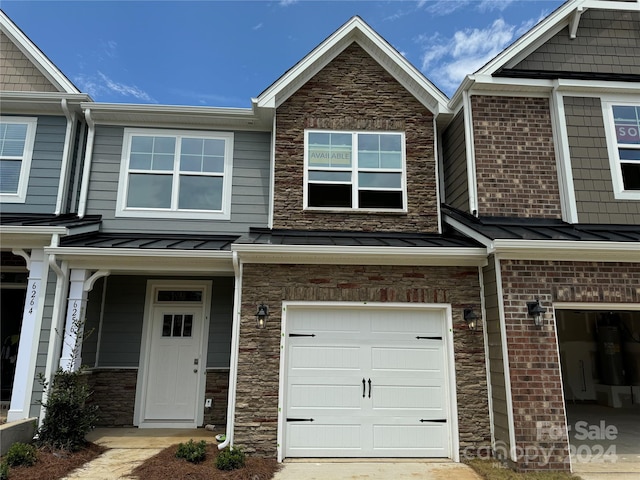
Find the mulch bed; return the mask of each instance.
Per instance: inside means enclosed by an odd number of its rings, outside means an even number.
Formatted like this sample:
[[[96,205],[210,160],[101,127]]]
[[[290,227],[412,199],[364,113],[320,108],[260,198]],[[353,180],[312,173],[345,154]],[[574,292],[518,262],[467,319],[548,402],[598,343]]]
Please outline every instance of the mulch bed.
[[[215,460],[219,452],[217,446],[213,444],[207,444],[207,455],[205,461],[197,464],[191,463],[181,458],[174,457],[178,446],[177,444],[165,449],[147,460],[133,471],[131,476],[143,480],[171,479],[176,480],[269,480],[281,468],[275,459],[269,459],[247,455],[246,464],[244,468],[231,471],[219,471],[215,465]]]
[[[9,480],[56,480],[65,477],[74,470],[97,457],[104,452],[106,448],[89,442],[85,448],[73,453],[61,450],[53,450],[43,447],[38,450],[38,459],[35,465],[30,467],[22,466],[10,467],[9,476]]]

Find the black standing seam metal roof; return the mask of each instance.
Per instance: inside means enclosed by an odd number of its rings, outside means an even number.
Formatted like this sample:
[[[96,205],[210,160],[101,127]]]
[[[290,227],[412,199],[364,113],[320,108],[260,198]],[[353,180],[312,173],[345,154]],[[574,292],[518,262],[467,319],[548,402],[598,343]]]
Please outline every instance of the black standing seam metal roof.
[[[271,245],[308,246],[358,246],[391,247],[419,247],[480,248],[484,248],[481,244],[472,239],[456,236],[450,236],[437,234],[357,232],[290,230],[251,228],[249,235],[240,238],[236,243],[241,244]]]
[[[443,203],[442,210],[444,214],[491,240],[502,239],[531,240],[597,241],[602,242],[640,242],[640,225],[610,225],[588,224],[570,224],[561,220],[533,218],[501,217],[481,217],[477,218]]]
[[[232,243],[239,237],[235,235],[213,235],[209,236],[197,235],[173,235],[151,234],[113,234],[99,233],[97,234],[80,235],[73,237],[63,238],[60,243],[61,247],[108,248],[184,250],[221,251],[230,251]]]
[[[74,214],[65,214],[61,215],[47,214],[16,214],[0,213],[0,226],[23,226],[27,227],[31,226],[60,227],[70,228],[86,226],[100,223],[101,219],[101,215],[92,215],[81,218]]]

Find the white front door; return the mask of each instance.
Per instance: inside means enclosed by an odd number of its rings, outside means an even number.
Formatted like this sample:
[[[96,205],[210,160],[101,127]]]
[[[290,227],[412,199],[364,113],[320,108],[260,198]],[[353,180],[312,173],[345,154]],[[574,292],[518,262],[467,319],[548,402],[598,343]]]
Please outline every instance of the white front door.
[[[444,336],[445,328],[444,310],[311,308],[289,309],[287,315],[287,370],[284,429],[285,433],[284,457],[451,457],[451,426]]]
[[[202,322],[202,309],[198,307],[174,306],[154,306],[151,344],[146,395],[144,420],[148,422],[183,422],[192,423],[196,422],[198,385],[204,366],[200,364],[200,357]]]

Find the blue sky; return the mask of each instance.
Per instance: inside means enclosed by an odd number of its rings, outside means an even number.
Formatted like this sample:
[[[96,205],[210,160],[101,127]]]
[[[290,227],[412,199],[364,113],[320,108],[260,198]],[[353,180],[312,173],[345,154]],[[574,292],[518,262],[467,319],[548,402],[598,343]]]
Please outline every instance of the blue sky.
[[[354,15],[359,15],[450,97],[466,74],[474,71],[560,5],[562,0],[482,0],[338,1],[283,0],[279,1],[56,1],[2,0],[2,9],[81,90],[100,102],[249,107],[251,98],[257,96],[281,75]]]

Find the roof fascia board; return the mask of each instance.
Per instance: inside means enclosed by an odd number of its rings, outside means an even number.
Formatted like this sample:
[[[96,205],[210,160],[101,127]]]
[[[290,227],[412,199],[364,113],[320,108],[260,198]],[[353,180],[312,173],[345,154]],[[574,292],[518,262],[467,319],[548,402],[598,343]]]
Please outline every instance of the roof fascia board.
[[[6,225],[4,226],[0,226],[0,235],[66,235],[70,232],[66,227],[58,226],[34,226],[12,225]]]
[[[271,131],[272,120],[269,115],[259,115],[255,108],[228,108],[160,105],[122,104],[104,104],[87,102],[80,105],[82,109],[91,111],[91,117],[95,124],[108,125],[130,126],[134,124],[144,126],[155,126],[183,128],[192,126],[189,122],[196,126],[215,125],[217,129],[226,126],[233,129]],[[136,120],[132,121],[131,116],[138,116]]]
[[[640,263],[640,242],[605,242],[583,241],[549,240],[528,240],[506,239],[496,239],[488,249],[489,253],[499,254],[502,259],[534,259],[580,261],[608,261]]]
[[[442,112],[449,112],[447,106],[448,98],[433,85],[393,47],[358,17],[353,17],[288,71],[261,94],[256,100],[259,107],[276,108],[289,97],[279,95],[284,92],[301,77],[316,73],[329,63],[355,40],[358,44],[431,111],[435,114]],[[425,102],[424,96],[417,93],[415,88],[410,85],[403,79],[394,74],[387,66],[388,61],[395,63],[425,92],[432,98],[433,102]]]
[[[286,264],[299,263],[316,264],[365,265],[403,265],[466,266],[486,266],[487,257],[485,248],[423,247],[319,246],[297,245],[257,245],[235,244],[230,248],[238,253],[241,260],[246,263],[282,263]]]
[[[2,92],[1,96],[2,112],[6,114],[53,114],[57,113],[64,114],[64,110],[62,106],[62,101],[65,100],[70,111],[77,113],[81,112],[80,104],[84,102],[92,102],[91,96],[85,94],[81,94],[30,92]]]
[[[161,257],[166,258],[170,256],[171,258],[223,259],[232,260],[232,254],[230,251],[210,250],[190,250],[168,249],[148,249],[126,248],[90,247],[54,247],[45,249],[45,253],[54,254],[60,258],[66,259],[78,256],[85,257],[97,256],[106,257],[139,257],[154,258]]]
[[[487,248],[492,247],[493,243],[492,239],[486,237],[480,233],[461,222],[445,214],[444,219],[445,223],[449,225],[457,231],[468,237],[473,239],[482,244]]]
[[[58,88],[67,93],[74,93],[79,94],[80,92],[75,86],[27,36],[9,18],[4,12],[0,11],[0,25],[3,31],[15,44],[29,60],[31,60],[41,73]]]
[[[588,9],[611,10],[628,11],[635,11],[640,12],[640,3],[638,0],[630,1],[622,1],[588,0],[584,0],[582,4],[585,10]]]

